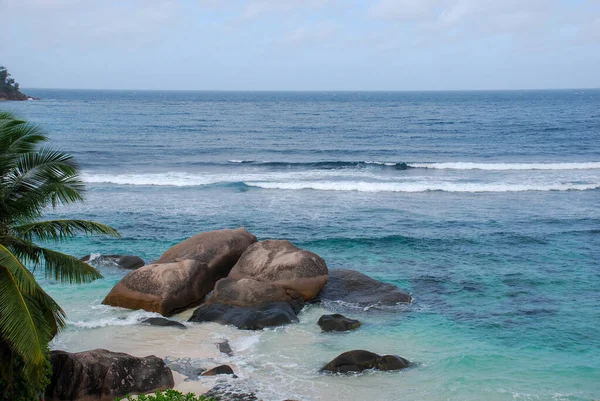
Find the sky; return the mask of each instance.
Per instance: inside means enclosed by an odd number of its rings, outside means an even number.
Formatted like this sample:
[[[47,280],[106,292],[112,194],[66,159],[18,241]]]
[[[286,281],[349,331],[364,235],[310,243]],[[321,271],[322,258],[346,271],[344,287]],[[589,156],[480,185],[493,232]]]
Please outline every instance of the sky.
[[[600,88],[600,0],[101,0],[0,0],[0,38],[0,62],[24,88],[208,90],[449,90]]]

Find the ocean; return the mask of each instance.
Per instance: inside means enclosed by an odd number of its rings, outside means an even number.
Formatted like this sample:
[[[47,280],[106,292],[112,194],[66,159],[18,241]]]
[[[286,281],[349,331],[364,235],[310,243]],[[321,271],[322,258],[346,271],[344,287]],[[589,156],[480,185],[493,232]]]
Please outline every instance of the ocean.
[[[51,138],[50,145],[77,156],[87,188],[85,203],[48,210],[47,218],[85,218],[112,225],[123,234],[119,239],[90,237],[56,245],[57,249],[79,256],[90,254],[134,254],[150,262],[174,244],[202,231],[244,226],[260,239],[286,239],[323,257],[330,269],[351,268],[411,292],[415,303],[382,311],[335,304],[306,306],[298,324],[253,333],[215,324],[191,324],[187,330],[138,325],[139,319],[153,314],[102,306],[101,300],[126,272],[109,265],[98,266],[105,278],[88,285],[66,286],[45,280],[44,287],[63,306],[68,316],[68,328],[55,339],[51,347],[70,351],[103,348],[140,355],[154,354],[184,364],[210,367],[222,363],[231,364],[239,378],[203,378],[199,382],[178,380],[178,389],[196,391],[224,382],[256,391],[263,401],[300,400],[598,400],[600,392],[600,90],[434,92],[186,92],[39,90],[24,91],[43,100],[0,104],[43,127]],[[415,365],[400,372],[370,372],[348,376],[323,375],[317,370],[339,354],[352,348],[404,356]],[[337,310],[364,323],[360,330],[335,335],[322,333],[316,323],[321,314]],[[229,339],[235,355],[229,357],[216,351],[215,342]],[[190,311],[174,317],[185,322]]]

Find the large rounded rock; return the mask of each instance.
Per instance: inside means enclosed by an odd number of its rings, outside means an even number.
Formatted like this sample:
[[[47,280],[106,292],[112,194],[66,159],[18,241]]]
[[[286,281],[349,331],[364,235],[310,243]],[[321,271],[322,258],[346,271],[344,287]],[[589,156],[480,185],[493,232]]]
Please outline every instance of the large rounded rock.
[[[198,304],[212,288],[211,282],[213,277],[210,271],[203,265],[199,265],[196,261],[190,259],[179,262],[147,265],[127,275],[118,283],[113,288],[103,301],[103,304],[133,309],[142,309],[168,316]]]
[[[329,315],[322,315],[318,321],[318,325],[320,326],[322,330],[326,332],[337,331],[347,331],[356,329],[361,326],[361,322],[357,320],[348,318],[340,314],[331,314]]]
[[[156,263],[166,263],[192,259],[206,265],[212,269],[221,277],[225,277],[236,263],[245,250],[252,244],[257,242],[257,238],[244,228],[239,228],[235,229],[225,229],[202,233],[196,235],[168,249]]]
[[[288,241],[282,240],[266,240],[249,246],[230,272],[229,277],[234,279],[251,278],[255,280],[267,282],[296,290],[303,296],[304,300],[312,300],[327,283],[328,271],[325,261],[316,254],[296,247]]]
[[[235,279],[227,277],[218,281],[215,286],[213,293],[207,302],[210,303],[220,303],[243,307],[256,307],[275,302],[287,302],[291,304],[294,310],[298,311],[303,308],[304,302],[301,294],[292,289],[269,283],[246,278],[239,279]]]
[[[214,322],[226,325],[233,325],[240,329],[247,330],[259,330],[268,327],[274,327],[284,325],[291,323],[298,322],[295,312],[290,304],[286,302],[276,302],[256,308],[241,307],[223,304],[204,304],[195,310],[188,321],[200,323],[203,322]]]
[[[381,282],[371,278],[357,271],[351,270],[335,269],[329,271],[329,278],[327,284],[318,296],[320,300],[335,301],[341,301],[347,303],[351,303],[362,307],[373,306],[391,306],[400,303],[410,303],[412,299],[410,295],[391,284]]]
[[[69,353],[62,351],[51,351],[52,376],[50,384],[46,390],[46,400],[51,401],[67,400],[90,401],[112,401],[117,397],[123,397],[128,394],[140,394],[173,388],[174,384],[173,376],[171,371],[160,358],[153,356],[138,358],[127,354],[113,352],[101,349],[77,353]]]
[[[256,241],[256,237],[241,227],[235,230],[228,229],[199,234],[171,248],[163,254],[157,263],[141,267],[124,277],[111,291],[104,300],[104,304],[132,309],[142,309],[168,316],[198,304],[213,288],[217,280],[225,277],[248,246]]]
[[[381,356],[373,352],[362,350],[354,350],[343,353],[323,367],[320,371],[327,372],[339,373],[358,372],[369,369],[384,370],[398,370],[406,368],[410,365],[409,361],[401,357],[394,355],[389,355]]]

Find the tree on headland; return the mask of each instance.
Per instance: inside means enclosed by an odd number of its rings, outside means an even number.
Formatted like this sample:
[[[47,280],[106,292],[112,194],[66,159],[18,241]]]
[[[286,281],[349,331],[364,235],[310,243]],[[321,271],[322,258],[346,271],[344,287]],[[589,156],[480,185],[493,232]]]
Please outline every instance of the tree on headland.
[[[23,383],[38,391],[43,390],[48,370],[48,343],[65,325],[65,313],[55,301],[45,292],[37,281],[34,273],[38,268],[47,278],[64,283],[86,283],[102,277],[97,270],[75,257],[52,250],[38,244],[66,240],[80,234],[99,234],[118,236],[117,231],[106,225],[84,220],[59,220],[41,221],[45,208],[81,201],[84,188],[79,176],[78,167],[72,156],[66,153],[41,146],[47,139],[40,128],[17,118],[10,113],[0,112],[0,400],[35,400],[36,394],[24,396],[23,390],[18,388]]]
[[[0,99],[9,100],[27,100],[29,97],[19,91],[19,84],[12,78],[6,67],[0,65]]]

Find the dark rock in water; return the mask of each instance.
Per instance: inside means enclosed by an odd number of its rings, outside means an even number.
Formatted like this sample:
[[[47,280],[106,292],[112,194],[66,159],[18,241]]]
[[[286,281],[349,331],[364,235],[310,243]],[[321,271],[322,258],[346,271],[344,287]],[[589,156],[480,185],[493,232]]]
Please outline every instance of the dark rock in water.
[[[230,366],[226,365],[221,365],[206,371],[202,373],[202,376],[212,376],[225,374],[230,375],[234,375],[234,371],[233,370]]]
[[[226,340],[223,341],[218,343],[217,342],[217,347],[220,352],[226,354],[226,355],[231,357],[234,354],[232,349],[228,341]]]
[[[393,355],[389,355],[381,356],[375,353],[363,350],[354,350],[343,353],[330,362],[321,369],[322,372],[344,373],[353,372],[361,372],[368,369],[385,370],[398,370],[406,368],[410,365],[409,361],[401,357]]]
[[[186,329],[185,325],[179,322],[164,318],[156,317],[149,317],[151,318],[146,318],[140,321],[140,323],[145,324],[147,324],[155,326],[172,327],[176,327],[182,329]]]
[[[103,304],[134,309],[142,309],[168,316],[199,304],[206,295],[211,291],[218,280],[226,276],[249,245],[257,241],[256,237],[243,228],[233,230],[227,229],[199,234],[171,248],[164,253],[156,264],[146,265],[130,273],[117,283],[104,300]]]
[[[405,170],[409,168],[411,168],[406,164],[408,163],[403,162],[399,162],[394,165],[394,167],[395,169],[400,170]]]
[[[225,304],[205,304],[196,309],[189,321],[192,322],[215,322],[226,325],[233,325],[240,329],[249,330],[259,330],[268,327],[272,327],[284,325],[298,321],[295,313],[289,303],[283,302],[276,302],[256,308],[239,307]]]
[[[212,398],[217,401],[259,401],[255,394],[241,391],[237,390],[231,386],[225,385],[218,385],[213,388],[203,395],[207,398]]]
[[[229,273],[229,277],[235,279],[249,278],[254,280],[267,282],[276,285],[295,290],[301,294],[305,301],[313,299],[327,282],[328,269],[324,260],[316,254],[296,247],[288,241],[280,240],[266,240],[249,246]]]
[[[243,307],[257,307],[276,302],[288,302],[297,314],[305,304],[301,294],[294,290],[266,282],[258,281],[246,278],[238,279],[233,279],[228,277],[218,281],[215,286],[213,293],[206,303],[217,303]]]
[[[145,264],[144,260],[137,256],[129,255],[123,255],[118,258],[118,264],[120,268],[133,270],[143,266]]]
[[[70,353],[62,351],[52,351],[50,357],[52,368],[52,375],[50,384],[46,390],[46,401],[73,400],[92,401],[90,400],[112,401],[117,397],[123,397],[127,394],[140,394],[173,388],[174,384],[172,372],[165,364],[163,360],[154,356],[139,358],[123,353],[118,353],[100,349],[76,353]]]
[[[359,328],[361,326],[361,322],[358,320],[347,318],[340,314],[331,314],[329,315],[322,315],[318,321],[318,325],[320,326],[322,330],[326,332],[335,331],[347,331]]]
[[[144,260],[137,256],[131,255],[101,255],[92,259],[91,259],[91,255],[86,255],[80,259],[81,261],[88,262],[91,260],[101,263],[105,263],[107,262],[115,264],[120,268],[130,270],[136,269],[145,265]]]
[[[357,271],[351,270],[336,269],[329,271],[329,279],[326,285],[320,293],[317,299],[331,301],[341,301],[356,304],[361,307],[374,306],[391,306],[400,303],[410,303],[412,299],[410,295],[393,285],[375,280]]]

